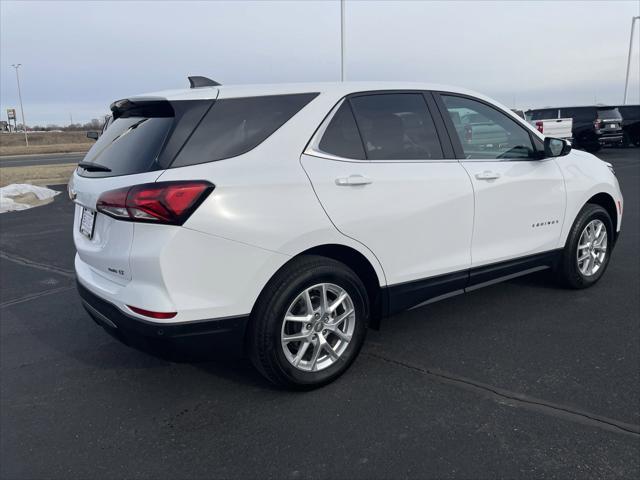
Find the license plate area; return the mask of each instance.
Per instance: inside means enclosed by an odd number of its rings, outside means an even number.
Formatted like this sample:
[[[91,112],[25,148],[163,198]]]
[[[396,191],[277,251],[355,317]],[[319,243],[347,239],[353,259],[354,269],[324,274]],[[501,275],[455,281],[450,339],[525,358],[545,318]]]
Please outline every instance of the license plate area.
[[[92,239],[94,233],[96,212],[92,210],[82,206],[82,211],[80,224],[79,229],[81,234],[85,235],[87,238]]]

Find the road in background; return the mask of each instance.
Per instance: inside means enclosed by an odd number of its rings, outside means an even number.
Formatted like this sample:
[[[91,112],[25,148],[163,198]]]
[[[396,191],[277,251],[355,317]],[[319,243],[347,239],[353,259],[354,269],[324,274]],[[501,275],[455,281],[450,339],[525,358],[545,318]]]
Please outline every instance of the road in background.
[[[351,478],[640,478],[640,197],[640,149],[605,149],[597,155],[613,163],[625,197],[623,228],[604,279],[588,290],[559,289],[545,271],[386,318],[380,331],[370,331],[360,356],[339,380],[317,391],[297,393],[280,390],[267,383],[247,362],[228,359],[197,363],[178,363],[150,356],[118,343],[92,321],[82,307],[74,286],[73,206],[63,193],[51,205],[1,215],[0,246],[0,478]]]
[[[0,167],[34,166],[76,163],[83,159],[86,153],[70,153],[68,154],[50,154],[28,155],[4,156],[0,157]]]

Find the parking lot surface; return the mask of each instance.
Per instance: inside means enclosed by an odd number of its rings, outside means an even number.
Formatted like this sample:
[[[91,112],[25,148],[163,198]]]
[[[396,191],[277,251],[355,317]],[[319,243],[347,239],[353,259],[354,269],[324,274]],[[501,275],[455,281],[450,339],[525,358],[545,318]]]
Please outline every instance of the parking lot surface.
[[[625,198],[623,232],[603,280],[590,290],[574,291],[556,288],[545,272],[489,287],[386,319],[380,331],[370,331],[361,355],[350,370],[334,384],[308,393],[293,393],[272,388],[246,361],[172,362],[133,350],[113,340],[85,314],[74,288],[71,202],[61,193],[50,206],[0,215],[0,478],[403,478],[543,478],[639,478],[640,462],[640,149],[605,149],[598,156],[614,164]]]

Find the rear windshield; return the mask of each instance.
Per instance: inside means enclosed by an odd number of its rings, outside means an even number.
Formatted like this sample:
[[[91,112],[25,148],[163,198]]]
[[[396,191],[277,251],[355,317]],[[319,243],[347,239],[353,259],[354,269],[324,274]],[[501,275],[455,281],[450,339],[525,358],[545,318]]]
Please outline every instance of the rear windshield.
[[[111,106],[116,118],[105,130],[84,158],[81,164],[93,164],[88,168],[79,168],[79,175],[90,177],[105,177],[127,175],[214,161],[238,156],[254,148],[266,139],[315,97],[317,93],[297,94],[226,99],[214,101],[138,102],[120,101]]]
[[[80,175],[94,177],[102,177],[126,175],[145,172],[157,169],[156,158],[173,123],[173,117],[163,117],[153,118],[133,116],[114,120],[102,134],[86,155],[82,162],[94,164],[98,167],[104,167],[104,169],[88,170],[80,169]]]
[[[603,119],[601,120],[614,119],[622,119],[622,116],[619,111],[618,108],[608,108],[604,109],[598,109],[598,118]]]

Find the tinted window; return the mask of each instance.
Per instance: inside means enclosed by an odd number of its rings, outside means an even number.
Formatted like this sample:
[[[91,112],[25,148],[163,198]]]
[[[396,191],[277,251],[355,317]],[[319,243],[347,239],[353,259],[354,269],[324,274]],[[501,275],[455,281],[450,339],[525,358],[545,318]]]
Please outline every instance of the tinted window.
[[[428,111],[424,97],[420,94],[383,94],[354,97],[350,100],[365,147],[367,158],[373,160],[437,159],[443,159],[443,154],[433,121]]]
[[[554,119],[558,118],[558,109],[543,109],[539,110],[535,110],[531,111],[530,115],[530,119],[534,121],[537,120]]]
[[[529,134],[527,130],[505,114],[481,102],[462,97],[442,95],[442,98],[452,120],[466,158],[483,159],[513,159],[536,158],[536,152]]]
[[[599,108],[598,111],[598,118],[603,120],[610,119],[622,119],[622,116],[619,111],[618,108]]]
[[[362,142],[355,121],[349,102],[345,101],[341,106],[332,119],[323,136],[318,146],[321,151],[341,157],[357,159],[365,159],[365,155]]]
[[[82,176],[101,177],[124,175],[146,172],[157,169],[156,158],[173,123],[173,117],[148,118],[132,116],[112,121],[86,155],[82,162],[94,163],[109,168],[110,172],[78,170]]]
[[[591,122],[595,121],[596,117],[596,108],[565,108],[561,109],[561,114],[562,118],[571,118],[575,121],[584,122]]]
[[[318,94],[317,93],[224,99],[216,101],[200,123],[174,161],[171,167],[177,167],[219,160],[240,155],[254,148],[266,139],[286,122]]]
[[[627,121],[636,121],[640,119],[640,105],[630,105],[618,107],[618,109],[622,115],[623,119]]]

